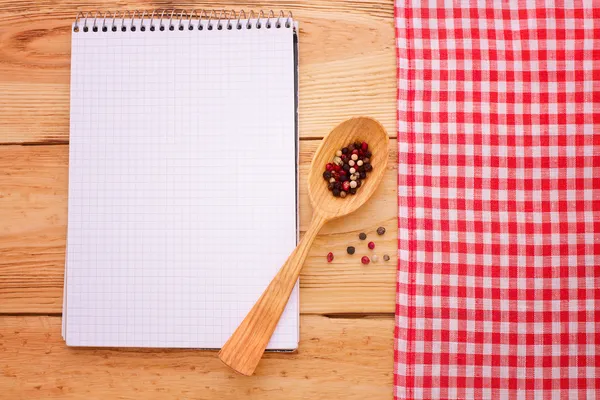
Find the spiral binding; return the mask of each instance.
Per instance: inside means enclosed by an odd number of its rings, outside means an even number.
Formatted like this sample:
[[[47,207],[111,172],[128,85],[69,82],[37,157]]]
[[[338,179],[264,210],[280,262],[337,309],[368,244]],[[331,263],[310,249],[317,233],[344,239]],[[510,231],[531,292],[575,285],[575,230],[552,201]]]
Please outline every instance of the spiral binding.
[[[171,31],[177,30],[183,30],[186,23],[189,30],[212,30],[216,27],[217,31],[225,28],[229,30],[236,29],[262,29],[263,27],[267,29],[284,27],[290,29],[293,25],[293,17],[291,11],[286,14],[281,10],[276,18],[274,11],[270,10],[266,16],[262,10],[257,14],[250,10],[247,16],[244,10],[237,12],[233,10],[199,10],[193,9],[189,11],[182,9],[157,9],[150,11],[142,11],[138,10],[128,11],[104,12],[100,11],[78,12],[73,28],[73,32],[96,32],[100,31],[104,32],[129,31],[135,32],[139,28],[141,32],[147,29],[151,31],[159,30],[163,32],[166,28]],[[197,25],[192,24],[197,20]]]

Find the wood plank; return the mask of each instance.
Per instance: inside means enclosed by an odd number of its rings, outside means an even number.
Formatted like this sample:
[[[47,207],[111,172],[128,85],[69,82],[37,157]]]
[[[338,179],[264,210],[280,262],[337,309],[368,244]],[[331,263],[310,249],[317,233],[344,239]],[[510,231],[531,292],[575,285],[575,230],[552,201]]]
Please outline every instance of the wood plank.
[[[0,313],[61,313],[67,213],[68,146],[61,145],[39,146],[15,146],[0,146]],[[370,202],[351,216],[327,224],[315,241],[306,262],[301,278],[301,312],[306,313],[326,314],[333,313],[393,313],[395,308],[395,297],[397,232],[396,173],[397,169],[396,150],[397,143],[394,139],[390,145],[390,158],[384,181]],[[302,140],[300,148],[300,227],[303,232],[307,228],[312,212],[306,188],[306,176],[312,156],[320,140]],[[382,256],[385,252],[393,258],[387,263],[381,262],[365,267],[360,264],[360,255],[372,253],[366,247],[366,241],[359,241],[358,235],[362,230],[377,242],[376,253]],[[346,255],[345,248],[349,245],[357,246],[357,253],[353,256]],[[374,232],[378,226],[385,226],[388,232],[379,238]],[[333,251],[336,257],[332,263],[326,263],[326,253]]]
[[[320,138],[342,120],[352,116],[366,115],[378,119],[394,138],[396,134],[396,73],[393,18],[393,0],[358,0],[354,1],[302,0],[292,3],[281,0],[262,3],[220,1],[180,2],[178,7],[220,9],[290,9],[300,24],[300,132],[302,137]],[[99,1],[62,0],[42,3],[23,0],[0,0],[0,110],[0,143],[30,143],[67,142],[69,129],[70,29],[77,10],[151,9],[168,5],[138,0],[129,1],[125,5],[117,0]]]
[[[334,319],[318,316],[302,316],[301,321],[301,339],[298,352],[294,354],[267,354],[253,377],[245,377],[234,373],[218,360],[216,352],[192,350],[108,349],[67,348],[60,335],[60,317],[0,317],[0,390],[5,398],[53,398],[68,399],[85,397],[131,399],[195,398],[200,399],[338,399],[355,400],[392,398],[393,360],[393,318],[375,319]]]

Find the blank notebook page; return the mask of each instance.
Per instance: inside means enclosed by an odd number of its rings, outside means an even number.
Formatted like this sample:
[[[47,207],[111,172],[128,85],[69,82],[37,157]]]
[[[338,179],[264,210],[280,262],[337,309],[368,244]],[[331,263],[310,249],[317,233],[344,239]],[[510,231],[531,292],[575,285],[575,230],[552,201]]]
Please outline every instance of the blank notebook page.
[[[292,28],[213,30],[188,29],[188,22],[183,21],[184,30],[144,31],[131,31],[121,32],[121,22],[117,20],[118,32],[73,32],[72,49],[68,236],[64,335],[68,345],[158,347],[221,348],[297,244],[294,44]],[[298,342],[298,290],[296,286],[268,349],[296,349]]]

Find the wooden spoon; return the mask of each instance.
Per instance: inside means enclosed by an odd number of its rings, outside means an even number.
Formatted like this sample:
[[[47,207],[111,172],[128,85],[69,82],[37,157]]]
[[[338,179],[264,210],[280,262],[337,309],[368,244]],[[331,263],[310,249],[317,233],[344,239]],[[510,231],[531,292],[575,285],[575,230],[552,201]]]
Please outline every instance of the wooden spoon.
[[[389,137],[381,124],[370,118],[361,117],[347,120],[336,127],[325,137],[313,157],[308,176],[308,192],[314,210],[312,220],[303,238],[245,318],[220,351],[219,357],[224,363],[243,375],[252,375],[261,358],[283,312],[313,241],[319,231],[326,222],[353,212],[366,202],[372,196],[382,179],[387,165]],[[336,151],[356,141],[366,141],[372,154],[371,161],[373,168],[355,195],[349,195],[344,198],[334,197],[327,187],[327,183],[322,176],[326,164],[332,160]]]

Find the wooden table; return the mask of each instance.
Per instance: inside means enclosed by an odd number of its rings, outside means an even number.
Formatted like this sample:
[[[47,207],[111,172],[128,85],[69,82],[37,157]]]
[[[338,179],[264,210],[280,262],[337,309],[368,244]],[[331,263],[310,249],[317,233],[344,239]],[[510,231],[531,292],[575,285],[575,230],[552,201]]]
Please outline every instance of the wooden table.
[[[93,398],[304,399],[381,399],[392,398],[397,209],[396,190],[396,87],[393,0],[309,1],[259,3],[203,2],[98,2],[70,0],[48,1],[0,0],[0,397],[9,399],[26,398]],[[218,361],[215,352],[188,350],[72,349],[65,346],[60,333],[67,211],[69,119],[70,27],[77,10],[149,9],[173,6],[191,8],[290,9],[300,24],[300,170],[302,178],[321,137],[339,122],[351,116],[364,115],[376,117],[391,135],[390,161],[383,185],[369,204],[349,218],[328,224],[315,242],[301,277],[301,341],[297,354],[267,354],[253,378],[238,376]],[[393,260],[363,267],[358,258],[345,256],[345,246],[358,242],[357,233],[364,231],[372,235],[378,226],[385,226],[388,232],[376,241],[378,254],[389,253]],[[312,212],[306,190],[306,180],[300,180],[301,230],[305,230]],[[325,256],[331,250],[338,256],[328,265]]]

